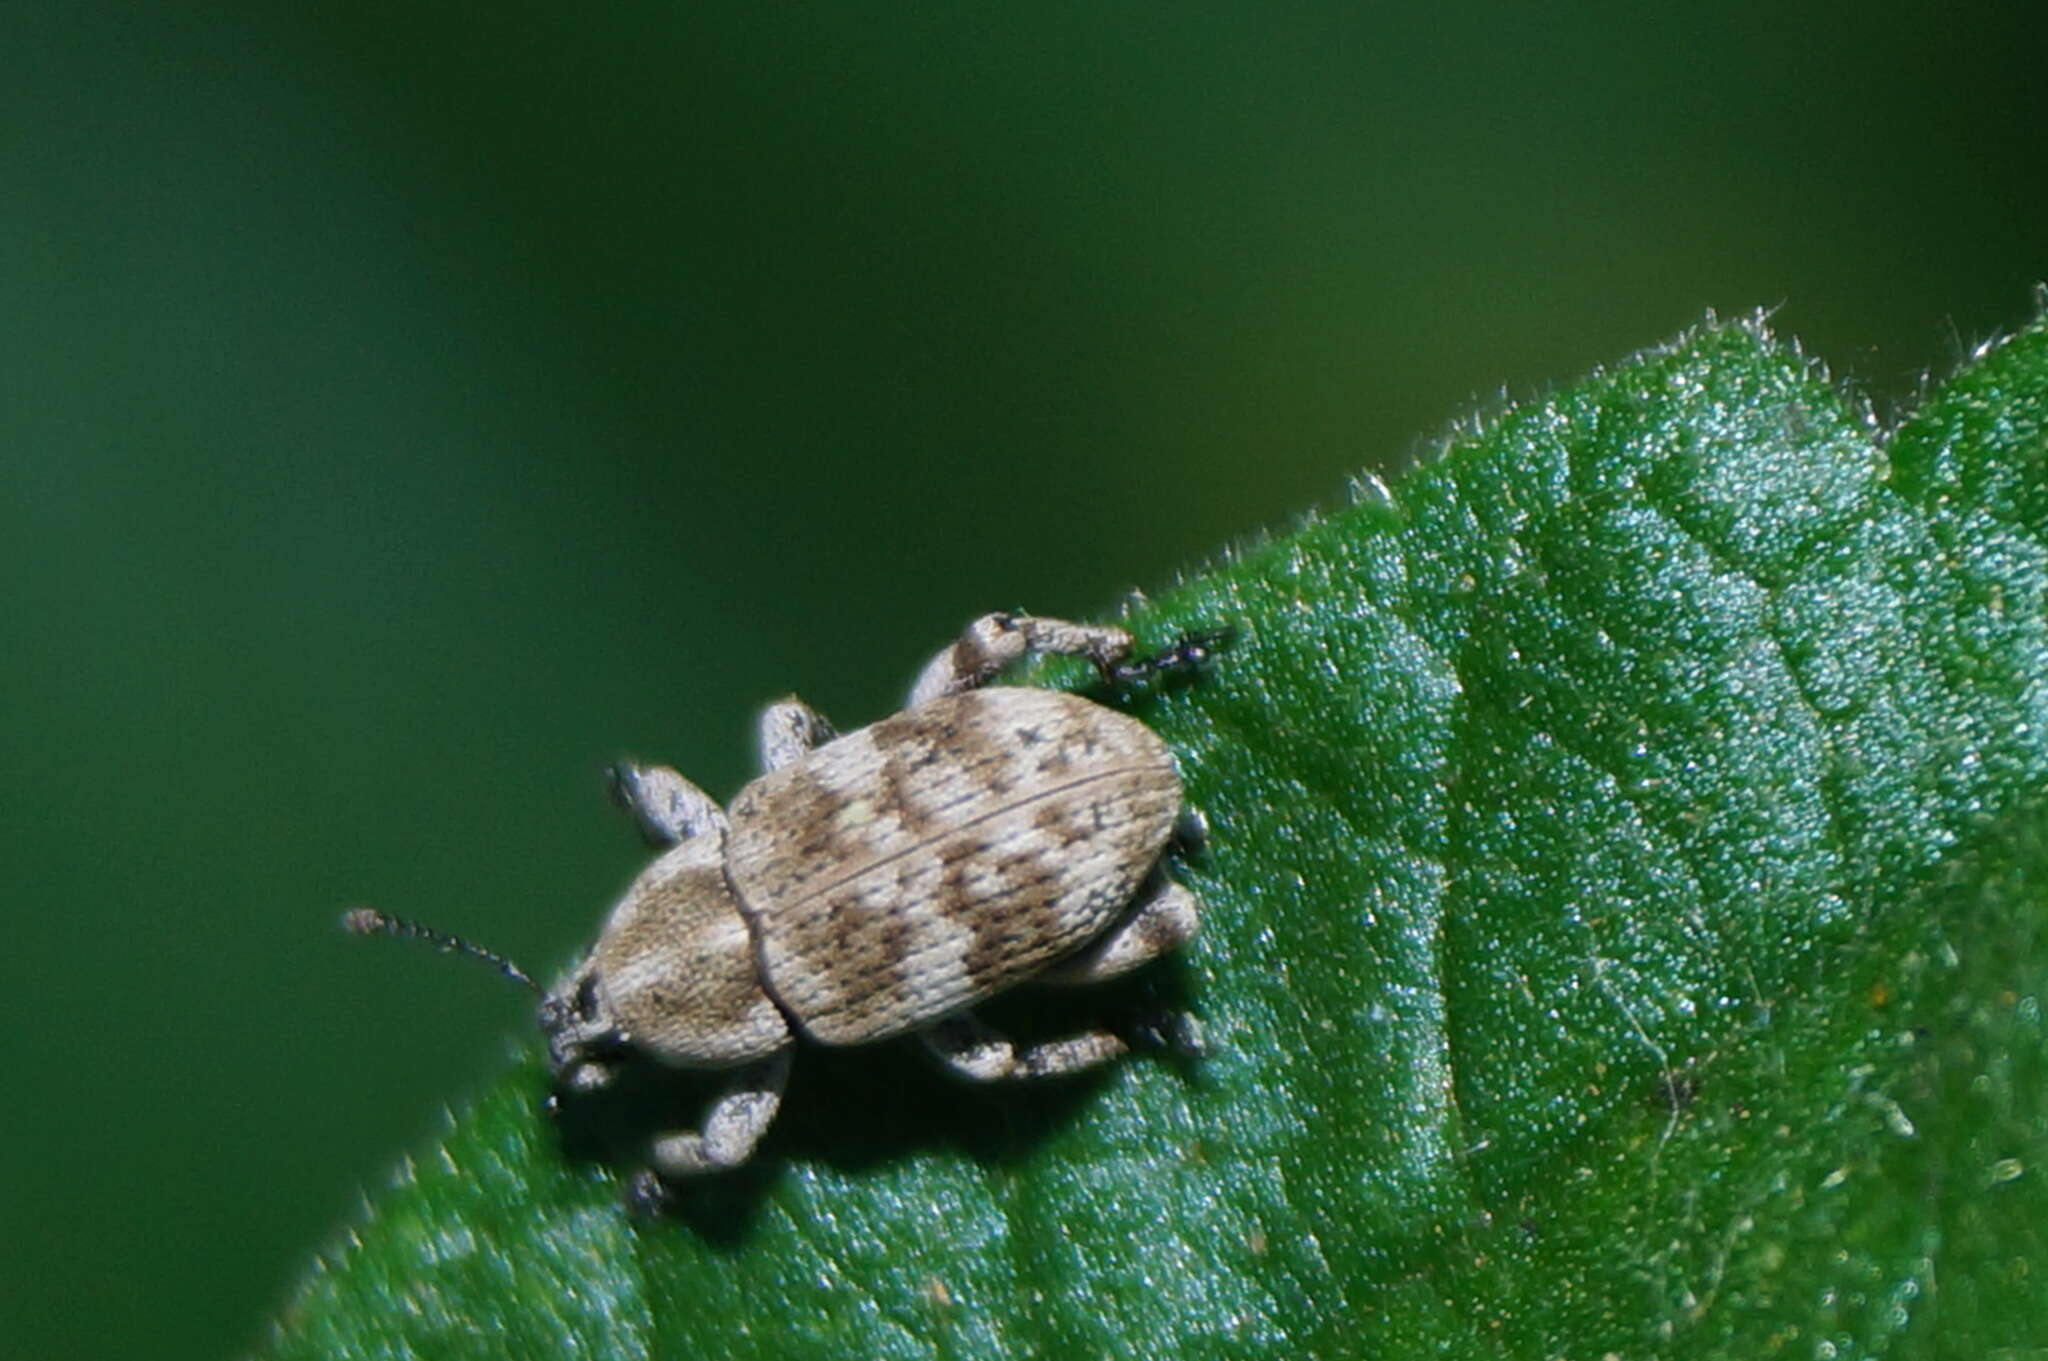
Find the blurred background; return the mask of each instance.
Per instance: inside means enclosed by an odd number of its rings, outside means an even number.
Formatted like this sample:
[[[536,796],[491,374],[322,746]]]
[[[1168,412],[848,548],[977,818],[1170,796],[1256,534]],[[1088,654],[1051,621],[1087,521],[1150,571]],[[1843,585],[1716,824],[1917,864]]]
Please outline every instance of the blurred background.
[[[1340,500],[1349,473],[1411,462],[1461,412],[1567,380],[1719,311],[1777,307],[1777,324],[1891,410],[1981,338],[2024,321],[2048,264],[2048,35],[2037,6],[1345,4],[698,7],[679,4],[138,4],[5,0],[0,87],[0,861],[8,913],[0,998],[16,1058],[0,1131],[0,1348],[15,1356],[221,1357],[247,1347],[320,1244],[527,1030],[529,998],[423,950],[343,938],[336,913],[363,900],[477,936],[546,972],[579,947],[640,854],[600,791],[602,765],[624,752],[672,760],[721,794],[748,776],[754,706],[795,688],[851,727],[890,708],[923,655],[988,607],[1093,615],[1256,531]]]

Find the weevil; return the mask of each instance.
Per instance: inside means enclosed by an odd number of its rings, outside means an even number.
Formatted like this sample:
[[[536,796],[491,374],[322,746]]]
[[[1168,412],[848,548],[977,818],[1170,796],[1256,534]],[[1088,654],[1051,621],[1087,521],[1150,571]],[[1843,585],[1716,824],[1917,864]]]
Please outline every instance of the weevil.
[[[1163,870],[1168,843],[1200,838],[1169,748],[1138,720],[1065,691],[990,685],[1004,668],[1032,654],[1086,657],[1111,685],[1200,669],[1228,632],[1189,634],[1159,656],[1133,660],[1134,639],[1122,629],[1001,612],[981,617],[921,671],[901,712],[845,736],[795,696],[764,709],[757,728],[763,771],[724,808],[672,768],[623,763],[612,770],[612,792],[660,854],[624,891],[585,958],[547,992],[508,960],[465,941],[365,908],[345,918],[352,931],[411,935],[483,958],[543,995],[539,1014],[558,1093],[601,1090],[634,1058],[682,1069],[732,1071],[698,1127],[654,1136],[628,1196],[641,1209],[659,1205],[665,1183],[745,1164],[777,1112],[798,1038],[830,1046],[864,1045],[915,1032],[950,1072],[977,1082],[1079,1073],[1128,1053],[1129,1041],[1104,1027],[1020,1048],[975,1020],[970,1008],[1025,981],[1074,986],[1110,979],[1179,948],[1198,930],[1198,900]]]

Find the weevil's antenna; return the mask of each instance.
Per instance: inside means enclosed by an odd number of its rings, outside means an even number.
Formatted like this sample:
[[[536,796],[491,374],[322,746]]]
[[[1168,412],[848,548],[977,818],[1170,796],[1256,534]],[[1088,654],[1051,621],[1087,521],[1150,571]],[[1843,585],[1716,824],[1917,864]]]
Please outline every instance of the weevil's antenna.
[[[346,930],[359,935],[385,934],[422,940],[445,952],[460,953],[493,965],[505,976],[522,984],[544,997],[546,993],[529,975],[503,956],[462,939],[404,919],[396,918],[370,907],[358,907],[344,914],[342,924]]]

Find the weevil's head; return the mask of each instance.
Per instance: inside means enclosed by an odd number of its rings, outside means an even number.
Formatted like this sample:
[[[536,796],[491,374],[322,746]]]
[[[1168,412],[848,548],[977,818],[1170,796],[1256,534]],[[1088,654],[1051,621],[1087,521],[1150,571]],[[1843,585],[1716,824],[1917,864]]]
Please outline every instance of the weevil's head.
[[[610,1084],[624,1060],[638,1055],[671,1067],[705,1069],[728,1068],[769,1056],[792,1042],[789,1026],[761,983],[749,930],[724,874],[725,834],[707,831],[675,845],[644,870],[614,907],[596,944],[559,985],[543,994],[537,1021],[547,1043],[557,1091],[573,1094],[594,1091]],[[541,993],[528,974],[501,956],[456,937],[362,907],[345,915],[344,926],[357,933],[409,936],[489,962],[507,976]]]
[[[761,983],[750,933],[724,873],[725,835],[707,831],[679,843],[653,862],[625,891],[588,955],[546,998],[539,1013],[559,1089],[570,1093],[597,1090],[611,1081],[620,1061],[632,1053],[678,1069],[728,1068],[768,1056],[791,1042],[787,1023]]]

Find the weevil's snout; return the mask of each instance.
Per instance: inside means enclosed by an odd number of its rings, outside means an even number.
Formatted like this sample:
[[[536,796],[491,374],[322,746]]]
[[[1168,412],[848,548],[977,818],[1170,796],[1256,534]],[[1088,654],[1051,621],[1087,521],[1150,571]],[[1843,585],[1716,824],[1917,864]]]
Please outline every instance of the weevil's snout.
[[[542,1001],[537,1020],[546,1040],[558,1090],[569,1093],[591,1092],[608,1084],[615,1074],[611,1060],[624,1046],[624,1038],[618,1032],[598,974],[587,963]]]

